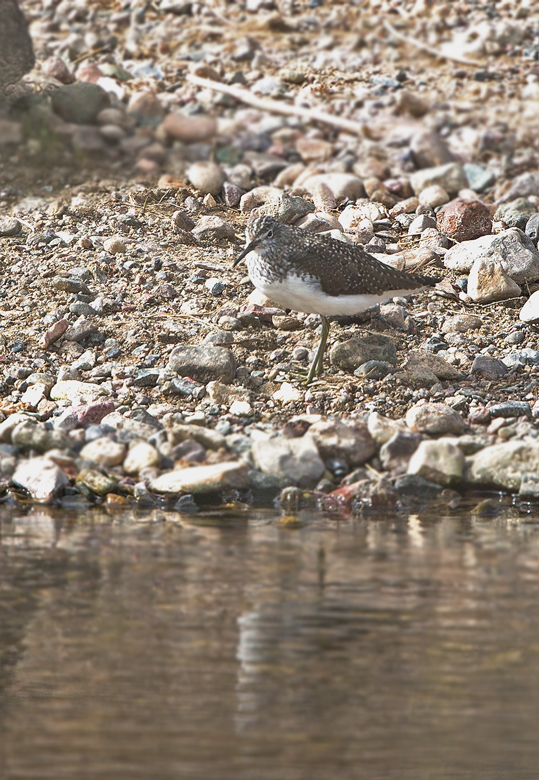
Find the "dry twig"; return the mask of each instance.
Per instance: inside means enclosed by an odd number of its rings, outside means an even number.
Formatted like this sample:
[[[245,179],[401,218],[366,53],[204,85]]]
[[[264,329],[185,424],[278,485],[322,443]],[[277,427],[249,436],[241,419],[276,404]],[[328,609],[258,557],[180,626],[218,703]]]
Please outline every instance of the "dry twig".
[[[193,84],[200,87],[214,90],[228,95],[251,106],[268,112],[303,118],[312,121],[331,125],[346,132],[356,135],[363,134],[363,125],[355,121],[316,110],[309,109],[270,99],[257,97],[247,90],[193,75],[187,75],[188,80]]]
[[[443,59],[453,61],[465,65],[477,67],[482,67],[480,62],[463,57],[455,56],[445,53],[425,43],[414,37],[405,35],[399,32],[386,20],[384,20],[384,26],[387,32],[398,40],[409,46],[413,46],[438,59]]]

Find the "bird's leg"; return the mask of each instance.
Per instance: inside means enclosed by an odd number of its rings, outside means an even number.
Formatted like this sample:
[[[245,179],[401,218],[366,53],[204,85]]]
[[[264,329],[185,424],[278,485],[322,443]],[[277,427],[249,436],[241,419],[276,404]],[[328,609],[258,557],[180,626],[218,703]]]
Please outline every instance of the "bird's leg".
[[[322,328],[320,340],[317,351],[310,368],[305,384],[309,384],[315,376],[321,376],[323,369],[323,361],[330,325],[329,321],[325,316],[321,315]]]

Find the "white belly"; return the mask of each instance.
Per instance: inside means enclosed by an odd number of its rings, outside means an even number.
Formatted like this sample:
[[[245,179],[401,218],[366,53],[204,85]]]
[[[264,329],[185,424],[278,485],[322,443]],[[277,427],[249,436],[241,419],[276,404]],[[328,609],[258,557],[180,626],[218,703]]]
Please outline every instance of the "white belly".
[[[255,287],[279,307],[307,313],[314,313],[329,316],[333,315],[350,316],[360,313],[376,305],[395,297],[407,296],[419,290],[390,290],[380,294],[363,294],[340,296],[331,296],[322,291],[319,284],[316,280],[303,279],[295,275],[288,275],[285,281],[270,281],[257,273],[255,264],[248,263],[249,276]]]

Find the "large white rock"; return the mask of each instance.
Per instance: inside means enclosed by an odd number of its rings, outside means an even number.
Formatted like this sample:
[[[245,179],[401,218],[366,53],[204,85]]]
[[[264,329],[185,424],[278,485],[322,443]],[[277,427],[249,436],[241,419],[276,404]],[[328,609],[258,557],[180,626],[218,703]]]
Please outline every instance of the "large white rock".
[[[76,401],[82,403],[90,403],[102,396],[110,395],[108,389],[102,385],[96,383],[73,380],[60,380],[51,388],[50,395],[51,400],[65,400]]]
[[[122,463],[124,459],[126,451],[126,445],[122,443],[114,441],[107,437],[100,437],[90,442],[84,446],[80,453],[80,457],[87,460],[105,467],[109,467],[118,465]]]
[[[524,473],[537,474],[539,467],[539,444],[536,440],[528,439],[511,440],[504,443],[486,447],[467,459],[464,475],[466,481],[471,484],[492,486],[515,491],[519,489]]]
[[[175,470],[161,475],[150,481],[149,485],[151,490],[157,493],[169,495],[182,494],[180,493],[202,494],[229,489],[243,489],[249,486],[248,466],[243,462],[233,461],[235,462],[224,462]]]
[[[481,259],[498,261],[507,275],[517,283],[539,279],[539,253],[530,238],[517,228],[511,228],[495,235],[488,235],[469,241],[465,241],[455,245],[445,255],[443,259],[444,266],[452,270],[468,274],[476,260]]]
[[[50,503],[64,487],[69,484],[69,480],[62,470],[50,459],[44,455],[20,462],[13,475],[12,480],[15,485],[26,490],[35,501],[42,503]]]
[[[500,262],[493,259],[479,258],[474,263],[469,275],[467,292],[474,302],[485,303],[517,297],[522,293],[519,285],[508,276]]]

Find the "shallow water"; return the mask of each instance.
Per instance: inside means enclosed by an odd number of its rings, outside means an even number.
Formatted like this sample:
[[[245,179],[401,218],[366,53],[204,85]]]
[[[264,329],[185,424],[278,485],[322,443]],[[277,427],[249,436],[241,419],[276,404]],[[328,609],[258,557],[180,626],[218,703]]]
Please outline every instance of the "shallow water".
[[[539,517],[508,509],[490,519],[463,510],[435,517],[430,513],[339,520],[304,512],[295,522],[282,522],[274,512],[234,509],[191,516],[110,514],[98,509],[83,516],[44,509],[25,514],[4,508],[0,518],[0,775],[2,779],[166,780],[176,778],[215,780],[454,780],[511,780],[538,777],[539,657]]]

